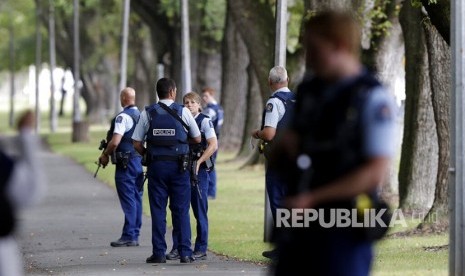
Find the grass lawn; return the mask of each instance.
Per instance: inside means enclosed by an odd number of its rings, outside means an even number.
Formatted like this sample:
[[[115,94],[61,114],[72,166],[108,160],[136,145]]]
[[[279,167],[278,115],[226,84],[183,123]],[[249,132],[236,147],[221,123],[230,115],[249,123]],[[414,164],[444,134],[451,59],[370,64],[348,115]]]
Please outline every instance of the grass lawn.
[[[221,152],[217,165],[218,183],[218,190],[217,199],[209,202],[210,235],[209,248],[215,252],[239,259],[257,262],[267,262],[261,255],[262,251],[271,247],[263,242],[264,171],[261,166],[239,170],[240,163],[227,161],[234,156]],[[448,244],[448,234],[419,237],[390,237],[377,244],[373,275],[447,275],[448,259],[448,250],[435,248]],[[60,122],[60,132],[53,134],[43,134],[53,151],[70,157],[87,168],[92,174],[97,167],[95,163],[99,155],[98,146],[105,133],[102,126],[92,127],[90,135],[91,143],[83,143],[71,144],[69,124],[63,118]],[[98,178],[110,185],[114,185],[113,176],[114,168],[110,166],[99,171]],[[9,132],[4,124],[7,115],[0,113],[0,133]],[[149,214],[148,201],[145,192],[144,205],[145,214]],[[48,131],[45,122],[42,127]]]

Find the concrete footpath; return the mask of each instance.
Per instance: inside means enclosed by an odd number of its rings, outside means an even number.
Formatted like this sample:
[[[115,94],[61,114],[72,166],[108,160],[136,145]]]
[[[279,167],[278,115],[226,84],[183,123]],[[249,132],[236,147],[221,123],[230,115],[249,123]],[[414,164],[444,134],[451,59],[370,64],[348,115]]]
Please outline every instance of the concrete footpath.
[[[208,251],[208,261],[197,261],[191,264],[181,264],[177,261],[169,261],[165,264],[146,264],[145,260],[151,253],[151,222],[149,217],[144,216],[139,247],[123,248],[113,248],[108,244],[119,237],[123,221],[123,215],[114,189],[97,180],[83,168],[68,158],[45,151],[41,153],[41,159],[48,178],[48,190],[47,197],[37,206],[21,214],[18,240],[23,252],[25,261],[25,270],[27,275],[266,275],[267,268],[247,262],[241,262],[216,255]],[[167,230],[166,240],[170,243],[171,239]]]

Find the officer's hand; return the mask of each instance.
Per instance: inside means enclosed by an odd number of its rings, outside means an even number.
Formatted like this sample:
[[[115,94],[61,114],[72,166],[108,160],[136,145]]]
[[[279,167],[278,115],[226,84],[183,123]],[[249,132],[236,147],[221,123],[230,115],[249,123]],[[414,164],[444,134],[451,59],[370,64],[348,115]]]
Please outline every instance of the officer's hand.
[[[102,154],[99,158],[99,161],[100,163],[103,167],[104,168],[108,165],[109,161],[109,159],[108,155],[106,155]]]
[[[314,194],[311,192],[306,192],[308,193],[303,193],[298,195],[286,198],[285,203],[286,207],[293,209],[297,209],[312,208],[315,206],[315,201]]]
[[[197,161],[195,172],[196,175],[198,175],[198,174],[200,167],[201,164],[198,162]]]
[[[258,134],[260,130],[254,130],[251,135],[253,138],[258,139],[259,139],[259,138]]]

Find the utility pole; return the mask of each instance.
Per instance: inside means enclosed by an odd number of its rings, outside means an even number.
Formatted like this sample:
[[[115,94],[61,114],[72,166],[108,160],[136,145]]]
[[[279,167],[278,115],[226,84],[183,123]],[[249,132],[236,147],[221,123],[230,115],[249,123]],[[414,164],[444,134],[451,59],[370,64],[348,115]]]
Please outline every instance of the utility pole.
[[[451,163],[453,167],[450,170],[450,203],[451,209],[450,220],[449,275],[454,276],[461,276],[465,275],[465,239],[464,235],[465,231],[465,203],[464,205],[465,191],[464,187],[465,179],[465,122],[464,118],[465,92],[465,55],[464,51],[465,43],[465,37],[463,33],[465,29],[465,3],[461,0],[451,0],[451,7],[452,18],[451,23],[451,29],[452,69],[453,84],[451,102],[452,106],[451,151]]]
[[[275,49],[275,57],[274,61],[275,67],[279,65],[285,67],[286,65],[287,41],[287,16],[287,0],[276,0],[276,26]],[[272,235],[274,221],[271,212],[269,199],[268,192],[265,188],[265,206],[264,229],[264,242],[270,242]]]
[[[50,99],[50,129],[53,134],[56,130],[57,126],[57,114],[56,109],[55,92],[54,73],[56,65],[56,59],[55,36],[55,22],[54,15],[55,17],[54,4],[54,0],[49,0],[49,44],[50,66],[50,79],[51,83],[50,88],[51,92]]]
[[[36,10],[36,42],[35,65],[35,115],[36,119],[35,126],[35,132],[38,133],[40,128],[40,90],[39,92],[40,85],[39,80],[41,68],[41,51],[42,41],[40,15],[41,17],[41,9],[40,0],[36,1],[37,5]]]
[[[73,56],[74,63],[73,70],[74,84],[73,107],[73,113],[72,136],[72,142],[76,142],[83,141],[87,139],[87,125],[82,121],[79,103],[80,99],[80,47],[79,6],[79,0],[73,0],[73,48],[74,58]]]
[[[275,51],[275,66],[279,65],[285,67],[286,65],[287,41],[287,24],[288,18],[287,9],[288,5],[287,0],[276,0],[276,28]]]
[[[10,72],[10,99],[9,120],[9,126],[12,127],[14,126],[14,107],[15,85],[15,61],[14,40],[14,27],[13,20],[10,14],[9,36],[9,54],[10,58],[9,62]]]
[[[191,68],[190,44],[189,31],[189,15],[188,0],[181,0],[181,15],[182,31],[181,29],[182,36],[181,40],[182,48],[182,84],[183,94],[187,93],[192,91]]]
[[[118,112],[120,108],[119,105],[119,95],[120,91],[126,87],[127,83],[127,63],[128,41],[129,18],[130,12],[130,0],[124,0],[123,7],[122,33],[121,44],[120,70],[120,76],[119,91],[117,91],[115,111]]]

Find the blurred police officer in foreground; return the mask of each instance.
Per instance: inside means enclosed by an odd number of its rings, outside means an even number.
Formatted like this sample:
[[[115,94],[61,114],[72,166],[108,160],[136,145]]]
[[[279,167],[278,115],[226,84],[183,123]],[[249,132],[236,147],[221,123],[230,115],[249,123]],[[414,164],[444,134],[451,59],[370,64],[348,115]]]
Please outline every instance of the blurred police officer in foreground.
[[[277,132],[282,131],[286,126],[293,111],[295,104],[295,94],[290,91],[288,87],[289,80],[287,72],[285,68],[281,66],[276,66],[270,70],[268,82],[269,82],[270,89],[273,93],[267,102],[263,114],[261,128],[252,132],[252,137],[261,140],[260,151],[264,153],[266,158],[272,142]],[[287,185],[285,179],[273,169],[268,167],[266,170],[266,189],[268,194],[272,216],[274,221],[276,221],[276,208],[283,208],[283,202],[287,189]],[[277,257],[277,250],[263,252],[262,256],[273,259]]]
[[[213,123],[208,116],[201,113],[201,98],[196,92],[189,92],[183,98],[184,106],[190,110],[201,132],[201,144],[190,145],[191,158],[196,161],[196,168],[190,168],[196,171],[192,172],[197,176],[197,182],[193,183],[191,194],[191,204],[196,222],[196,236],[193,255],[196,260],[204,260],[207,258],[208,236],[208,218],[207,214],[208,208],[208,197],[209,171],[213,166],[212,156],[217,149],[217,140]],[[167,255],[167,259],[175,259],[179,258],[178,249],[178,229],[173,228],[173,250]],[[191,181],[193,180],[191,173]]]
[[[174,102],[176,95],[176,86],[174,80],[163,78],[157,82],[156,89],[160,101],[147,107],[141,114],[139,121],[132,137],[135,149],[146,158],[148,178],[148,192],[152,221],[152,239],[153,253],[145,262],[150,263],[165,263],[167,246],[165,241],[166,223],[166,209],[168,197],[170,201],[169,207],[172,213],[173,227],[179,230],[179,240],[178,251],[182,263],[189,263],[193,261],[191,246],[191,234],[189,213],[191,194],[190,179],[188,169],[189,142],[194,143],[200,143],[201,135],[195,120],[188,109]],[[143,147],[146,140],[147,147]]]
[[[0,150],[0,276],[18,276],[23,275],[23,266],[17,244],[14,238],[16,219],[19,211],[36,203],[44,196],[46,185],[41,167],[41,163],[38,159],[38,155],[41,145],[39,137],[33,134],[35,118],[32,112],[28,110],[20,119],[18,125],[19,134],[14,140],[18,149],[18,155],[13,157]]]
[[[202,90],[202,98],[206,105],[202,113],[208,116],[211,120],[213,124],[215,131],[217,139],[220,139],[221,129],[223,124],[224,118],[224,111],[221,105],[216,101],[215,96],[215,91],[213,88],[207,87]],[[214,167],[209,173],[208,197],[211,199],[215,199],[217,190],[217,180],[216,171]],[[216,161],[218,150],[213,155],[213,162],[215,163]]]
[[[141,161],[141,157],[134,149],[131,138],[140,114],[139,110],[135,105],[135,93],[134,89],[127,87],[122,90],[120,94],[120,100],[123,110],[112,120],[110,129],[107,134],[107,146],[100,157],[99,162],[105,167],[109,162],[111,155],[112,163],[116,165],[115,174],[115,180],[117,193],[125,216],[124,224],[121,237],[116,241],[111,242],[111,246],[115,247],[138,246],[138,241],[142,220],[143,171]]]
[[[295,113],[293,117],[291,129],[280,141],[276,154],[288,157],[273,159],[273,166],[281,166],[291,172],[287,178],[292,179],[294,175],[300,175],[297,179],[293,179],[289,188],[290,197],[286,201],[288,208],[313,208],[324,211],[329,215],[329,209],[341,208],[348,209],[358,208],[359,199],[365,198],[365,207],[375,208],[377,200],[376,191],[384,176],[389,162],[395,151],[395,108],[393,99],[380,83],[360,64],[360,30],[356,22],[350,15],[338,12],[322,12],[311,18],[306,27],[307,65],[314,75],[299,86]],[[288,228],[286,239],[281,241],[278,261],[274,270],[275,275],[355,275],[360,276],[369,274],[373,255],[372,250],[373,239],[367,228],[341,227],[325,228],[316,222],[302,228]],[[294,170],[284,164],[292,162]]]

